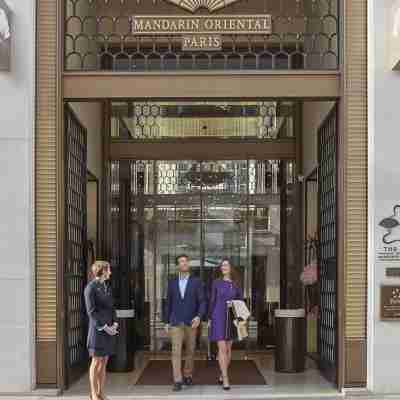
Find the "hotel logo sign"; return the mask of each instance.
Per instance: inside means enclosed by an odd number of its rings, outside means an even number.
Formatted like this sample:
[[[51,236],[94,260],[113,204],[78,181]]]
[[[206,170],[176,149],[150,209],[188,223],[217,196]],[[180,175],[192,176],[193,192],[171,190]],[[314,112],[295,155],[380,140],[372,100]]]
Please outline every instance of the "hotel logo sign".
[[[217,15],[205,16],[134,16],[132,20],[132,32],[134,35],[179,36],[182,38],[182,46],[183,50],[221,50],[223,45],[222,35],[267,35],[272,33],[272,20],[270,15]]]

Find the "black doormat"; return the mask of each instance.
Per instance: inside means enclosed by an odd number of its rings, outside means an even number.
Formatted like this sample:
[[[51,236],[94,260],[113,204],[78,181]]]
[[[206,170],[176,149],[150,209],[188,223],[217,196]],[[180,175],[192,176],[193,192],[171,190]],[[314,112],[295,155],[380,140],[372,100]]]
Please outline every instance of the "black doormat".
[[[230,385],[266,385],[265,381],[258,369],[254,361],[248,360],[232,360],[229,370]],[[172,385],[172,366],[170,361],[166,360],[151,360],[142,373],[136,384],[140,386],[163,385]],[[216,361],[199,360],[195,362],[195,370],[193,380],[196,385],[217,385],[217,380],[219,376],[219,369]]]

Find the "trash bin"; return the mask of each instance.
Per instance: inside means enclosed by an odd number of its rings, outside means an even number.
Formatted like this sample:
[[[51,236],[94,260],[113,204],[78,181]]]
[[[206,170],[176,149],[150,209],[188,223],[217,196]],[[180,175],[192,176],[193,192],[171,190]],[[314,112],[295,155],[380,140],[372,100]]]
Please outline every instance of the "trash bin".
[[[303,372],[305,370],[306,348],[306,321],[304,309],[277,309],[275,312],[276,336],[275,363],[275,368],[276,372],[293,373]]]
[[[120,309],[116,310],[117,320],[119,326],[118,330],[119,332],[116,338],[116,354],[111,357],[107,367],[110,372],[131,372],[134,368],[134,355],[135,351],[134,340],[134,309],[126,309],[122,310]]]

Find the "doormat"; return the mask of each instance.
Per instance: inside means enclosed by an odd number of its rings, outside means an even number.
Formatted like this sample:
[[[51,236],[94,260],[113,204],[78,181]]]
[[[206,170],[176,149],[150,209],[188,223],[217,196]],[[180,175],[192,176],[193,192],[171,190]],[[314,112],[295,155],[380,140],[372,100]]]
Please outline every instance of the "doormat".
[[[266,381],[259,371],[254,361],[248,360],[232,360],[229,370],[230,385],[266,385]],[[172,385],[172,368],[170,360],[151,360],[142,373],[136,384],[140,386],[163,385]],[[219,376],[219,369],[216,361],[196,360],[195,365],[195,370],[193,378],[195,385],[218,385],[217,381]]]

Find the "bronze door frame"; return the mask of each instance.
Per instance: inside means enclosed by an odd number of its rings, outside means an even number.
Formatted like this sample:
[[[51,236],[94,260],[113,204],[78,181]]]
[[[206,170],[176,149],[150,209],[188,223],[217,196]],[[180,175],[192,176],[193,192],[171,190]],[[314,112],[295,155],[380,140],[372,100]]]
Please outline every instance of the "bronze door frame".
[[[116,141],[112,143],[110,137],[110,125],[108,121],[110,113],[111,99],[103,99],[104,109],[104,126],[103,130],[104,136],[104,145],[103,152],[104,160],[117,159],[132,159],[134,155],[138,158],[144,159],[143,155],[148,156],[148,159],[162,159],[166,160],[189,159],[202,161],[209,160],[217,160],[249,159],[261,160],[270,159],[295,160],[300,164],[302,161],[299,146],[301,147],[301,132],[297,131],[294,140],[278,140],[270,141],[266,140],[242,142],[235,140],[220,140],[216,139],[210,140],[189,139],[169,140],[154,142],[132,141],[128,143],[121,141]],[[106,162],[104,162],[105,174],[104,185],[105,191],[108,183],[108,167]],[[211,145],[221,150],[215,155],[211,155],[209,150]],[[343,361],[339,355],[337,365],[338,371],[342,370],[341,366]],[[103,213],[103,229],[107,227],[106,218],[106,213]],[[103,230],[103,250],[106,238],[106,231]],[[247,151],[244,153],[243,149],[246,145],[254,151]],[[176,146],[179,146],[179,154],[184,154],[177,156]],[[304,98],[297,99],[300,104]],[[88,99],[82,99],[79,101],[92,101]],[[190,154],[198,154],[197,157],[190,156]],[[243,100],[243,97],[239,97],[235,100]],[[339,349],[343,344],[338,342]],[[339,321],[338,329],[339,335],[340,325]],[[338,302],[343,303],[340,297]],[[107,196],[105,196],[105,202],[107,202]],[[107,208],[107,203],[103,205]],[[339,136],[341,131],[339,128]],[[153,150],[157,147],[157,151]],[[133,149],[137,146],[136,150]]]

